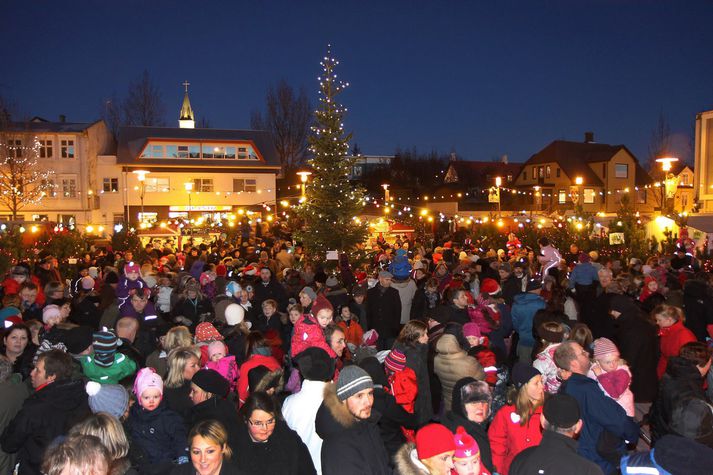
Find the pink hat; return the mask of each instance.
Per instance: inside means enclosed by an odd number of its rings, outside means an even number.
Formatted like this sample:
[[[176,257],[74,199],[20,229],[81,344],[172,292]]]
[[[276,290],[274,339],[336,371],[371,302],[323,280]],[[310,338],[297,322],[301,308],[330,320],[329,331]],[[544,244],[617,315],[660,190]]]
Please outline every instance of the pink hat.
[[[463,327],[463,335],[466,337],[476,337],[480,338],[482,335],[479,327],[476,323],[472,322],[464,324]]]
[[[208,346],[208,357],[210,358],[214,355],[218,353],[221,353],[226,354],[226,347],[223,342],[219,341],[212,341]]]
[[[61,315],[60,307],[56,305],[52,304],[44,307],[42,314],[43,323],[48,324],[50,319],[55,318],[59,318]]]
[[[593,341],[594,353],[594,358],[597,359],[601,358],[608,354],[615,354],[619,355],[620,353],[618,349],[614,343],[610,339],[602,337],[597,339]]]
[[[196,343],[202,342],[206,342],[216,340],[223,340],[224,338],[210,322],[204,322],[197,325],[195,332],[195,337]]]
[[[127,274],[131,272],[135,272],[139,273],[140,271],[140,267],[138,263],[131,261],[132,262],[127,262],[124,267],[124,273]]]
[[[468,434],[462,426],[459,426],[456,431],[454,438],[456,448],[453,457],[455,459],[463,459],[480,455],[479,446],[473,437]]]
[[[364,333],[362,339],[364,347],[365,346],[375,346],[379,336],[376,330],[371,329]]]
[[[406,357],[403,353],[396,349],[392,349],[388,354],[385,359],[384,364],[385,368],[393,372],[399,372],[404,370],[406,366]]]
[[[140,369],[136,376],[133,388],[134,394],[140,399],[141,394],[147,389],[154,388],[158,389],[163,396],[163,382],[160,376],[155,371],[153,368],[147,367]]]

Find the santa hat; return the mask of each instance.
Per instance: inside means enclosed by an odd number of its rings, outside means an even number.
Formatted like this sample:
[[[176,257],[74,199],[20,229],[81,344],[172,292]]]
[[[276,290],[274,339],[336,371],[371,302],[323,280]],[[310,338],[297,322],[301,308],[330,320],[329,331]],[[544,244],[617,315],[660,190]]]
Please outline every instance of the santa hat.
[[[480,289],[481,293],[486,293],[490,295],[494,295],[500,292],[501,289],[499,284],[495,280],[491,278],[485,278],[481,284]]]

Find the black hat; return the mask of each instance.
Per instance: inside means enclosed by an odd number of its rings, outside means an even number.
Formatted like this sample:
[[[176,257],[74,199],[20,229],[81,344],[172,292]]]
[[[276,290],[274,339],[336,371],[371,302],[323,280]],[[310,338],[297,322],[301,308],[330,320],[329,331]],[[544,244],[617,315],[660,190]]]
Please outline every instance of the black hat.
[[[572,428],[580,419],[580,410],[577,400],[572,396],[565,394],[555,394],[546,401],[543,408],[543,414],[546,420],[551,424],[559,428]]]
[[[221,397],[226,397],[230,389],[228,381],[218,372],[212,369],[200,369],[192,378],[191,382],[200,388],[204,391],[217,395]]]
[[[359,362],[359,366],[367,372],[372,379],[375,384],[383,386],[388,386],[388,382],[384,368],[377,358],[373,356],[368,357],[364,358]]]
[[[335,364],[334,360],[330,358],[327,352],[321,348],[313,347],[309,347],[296,356],[296,361],[298,368],[304,379],[314,381],[329,381],[333,378],[335,370]]]
[[[521,362],[517,362],[513,367],[511,377],[512,381],[519,390],[523,385],[528,383],[532,378],[538,375],[541,375],[540,371],[539,371],[530,365]]]
[[[86,350],[93,342],[93,332],[92,328],[85,326],[78,326],[65,331],[62,339],[69,353],[77,355]]]
[[[679,402],[673,409],[671,419],[671,425],[674,432],[686,438],[695,440],[698,442],[713,448],[713,408],[703,400],[694,398],[690,398]]]

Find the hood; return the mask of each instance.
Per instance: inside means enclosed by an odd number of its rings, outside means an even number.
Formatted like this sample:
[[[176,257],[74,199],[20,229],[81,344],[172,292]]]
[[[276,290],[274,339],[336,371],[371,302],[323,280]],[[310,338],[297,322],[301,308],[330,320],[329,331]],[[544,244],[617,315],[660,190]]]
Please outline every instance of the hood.
[[[415,452],[416,447],[414,443],[407,443],[400,448],[394,457],[394,461],[396,466],[396,472],[400,475],[428,475],[429,471],[416,459]]]
[[[336,394],[336,385],[333,383],[327,383],[324,389],[324,398],[323,402],[319,408],[315,420],[315,428],[317,433],[323,440],[335,434],[350,428],[356,424],[356,421],[344,404],[340,402]]]
[[[62,412],[71,412],[79,409],[84,405],[88,405],[88,396],[85,390],[83,382],[79,380],[64,380],[54,382],[46,387],[37,394],[48,402],[53,407]]]
[[[450,334],[443,334],[439,339],[436,345],[437,354],[443,355],[464,354],[465,356],[465,351],[461,348],[456,337]]]
[[[669,357],[666,368],[666,374],[677,380],[685,380],[698,381],[701,385],[702,389],[702,377],[698,369],[693,362],[677,356],[675,357]]]
[[[697,299],[701,299],[708,295],[710,291],[708,285],[704,282],[700,280],[695,279],[691,279],[686,281],[684,285],[683,291],[685,297],[691,297]]]
[[[616,294],[611,297],[609,304],[609,309],[620,312],[622,314],[635,313],[639,312],[635,302],[629,297],[621,294]]]
[[[468,384],[476,381],[473,377],[464,377],[456,382],[453,388],[452,397],[452,403],[451,407],[453,412],[462,417],[467,418],[464,409],[462,402],[461,394],[461,390],[464,386]]]
[[[412,280],[408,278],[405,280],[400,281],[394,280],[392,280],[391,287],[402,290],[406,288],[410,285],[411,281]]]

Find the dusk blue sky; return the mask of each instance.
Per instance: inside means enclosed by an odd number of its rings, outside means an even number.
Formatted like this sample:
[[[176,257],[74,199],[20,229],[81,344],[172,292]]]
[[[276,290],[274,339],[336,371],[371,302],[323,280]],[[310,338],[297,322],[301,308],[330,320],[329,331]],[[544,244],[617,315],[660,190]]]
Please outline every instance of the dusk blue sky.
[[[713,108],[713,2],[692,0],[426,1],[147,1],[2,1],[0,94],[16,103],[22,114],[55,120],[62,113],[71,121],[97,120],[103,100],[126,91],[128,84],[147,69],[161,89],[169,125],[177,124],[184,79],[191,81],[191,101],[198,117],[206,117],[214,128],[249,128],[250,111],[263,105],[266,86],[283,78],[296,87],[304,86],[315,104],[319,63],[329,42],[340,62],[339,76],[353,85],[340,98],[350,111],[344,122],[364,154],[391,154],[398,147],[447,153],[454,149],[464,159],[485,160],[507,153],[512,161],[523,161],[554,139],[582,140],[584,131],[592,130],[598,142],[627,145],[640,159],[645,160],[652,130],[662,110],[677,137],[675,153],[689,159],[696,112]]]

